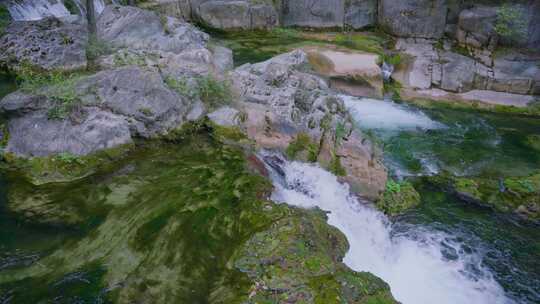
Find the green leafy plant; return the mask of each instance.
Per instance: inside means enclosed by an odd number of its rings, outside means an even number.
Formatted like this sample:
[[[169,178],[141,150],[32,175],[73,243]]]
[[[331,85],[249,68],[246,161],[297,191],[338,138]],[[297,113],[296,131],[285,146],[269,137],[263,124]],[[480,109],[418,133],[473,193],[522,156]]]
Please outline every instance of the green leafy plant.
[[[81,75],[75,74],[66,74],[59,71],[40,71],[27,62],[22,63],[17,75],[17,81],[20,89],[25,92],[43,95],[47,97],[51,100],[52,104],[47,113],[49,119],[65,119],[79,103],[79,99],[74,86]]]
[[[78,156],[74,154],[68,152],[64,152],[55,156],[54,160],[57,161],[62,162],[69,165],[75,165],[73,164],[84,165],[85,163],[85,161]]]
[[[219,80],[210,75],[206,75],[193,78],[192,84],[187,78],[174,79],[176,78],[166,78],[165,81],[168,86],[182,95],[192,99],[199,98],[203,103],[207,104],[211,109],[232,102],[232,94],[230,86],[228,82]]]
[[[102,40],[95,38],[97,39],[90,39],[86,45],[86,53],[88,60],[94,60],[110,52],[110,48],[108,44]]]
[[[386,191],[392,193],[400,193],[401,191],[401,187],[400,183],[399,183],[391,179],[387,181],[386,186]]]
[[[497,11],[497,20],[495,26],[495,30],[500,36],[514,41],[522,39],[527,36],[527,19],[523,11],[517,7],[509,4],[503,4]]]

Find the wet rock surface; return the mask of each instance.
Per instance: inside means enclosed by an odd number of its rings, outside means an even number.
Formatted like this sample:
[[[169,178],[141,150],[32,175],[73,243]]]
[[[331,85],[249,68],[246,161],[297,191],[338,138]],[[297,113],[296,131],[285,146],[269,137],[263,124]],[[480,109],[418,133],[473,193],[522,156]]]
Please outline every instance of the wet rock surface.
[[[309,161],[317,161],[351,183],[354,189],[369,198],[376,198],[384,187],[386,180],[386,172],[377,155],[376,149],[370,142],[365,140],[361,132],[353,129],[351,120],[340,97],[330,91],[324,79],[306,72],[311,70],[307,53],[301,50],[297,50],[261,63],[244,65],[234,70],[230,75],[235,89],[243,101],[242,107],[247,116],[241,126],[247,131],[248,137],[254,140],[260,147],[265,148],[296,151],[290,155]]]

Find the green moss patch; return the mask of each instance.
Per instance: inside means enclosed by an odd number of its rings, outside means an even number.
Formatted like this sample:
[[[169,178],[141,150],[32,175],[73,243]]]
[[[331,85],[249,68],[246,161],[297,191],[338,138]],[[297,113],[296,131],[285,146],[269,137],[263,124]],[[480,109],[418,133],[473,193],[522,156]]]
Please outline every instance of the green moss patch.
[[[319,145],[313,141],[309,135],[305,133],[299,133],[293,141],[289,145],[286,150],[286,154],[289,158],[297,160],[301,160],[309,162],[316,162],[319,152]]]
[[[400,214],[407,210],[416,206],[420,203],[420,196],[411,183],[407,181],[399,182],[389,180],[387,183],[385,192],[383,194],[376,204],[378,208],[387,214],[393,216]]]

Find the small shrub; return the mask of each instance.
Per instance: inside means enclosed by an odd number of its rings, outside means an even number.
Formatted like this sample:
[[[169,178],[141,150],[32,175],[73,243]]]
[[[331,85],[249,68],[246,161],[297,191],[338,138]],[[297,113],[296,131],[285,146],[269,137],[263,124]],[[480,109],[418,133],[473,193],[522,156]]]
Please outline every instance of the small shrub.
[[[67,74],[57,71],[49,71],[47,72],[39,71],[29,63],[27,62],[22,64],[17,76],[17,81],[20,89],[29,93],[39,93],[49,98],[53,103],[47,114],[49,119],[64,119],[69,115],[79,102],[79,99],[75,89],[75,85],[80,75],[72,74]]]
[[[68,152],[64,152],[55,156],[54,160],[57,161],[70,165],[76,165],[74,164],[80,165],[84,165],[86,162],[78,156]]]
[[[517,7],[505,4],[499,8],[497,12],[497,19],[495,27],[495,31],[502,37],[513,41],[520,40],[527,37],[527,19],[523,11]]]
[[[397,182],[393,180],[388,180],[386,184],[386,191],[392,193],[400,193],[401,191],[401,187],[400,183]]]
[[[194,78],[194,84],[190,85],[189,79],[183,78],[180,79],[170,78],[165,79],[167,86],[182,95],[192,99],[199,98],[203,103],[207,104],[211,109],[232,102],[232,94],[230,86],[228,82],[218,80],[209,74],[205,76],[201,76]]]
[[[90,39],[88,43],[86,45],[86,54],[88,61],[92,61],[110,52],[110,48],[107,43],[102,40],[98,39]]]

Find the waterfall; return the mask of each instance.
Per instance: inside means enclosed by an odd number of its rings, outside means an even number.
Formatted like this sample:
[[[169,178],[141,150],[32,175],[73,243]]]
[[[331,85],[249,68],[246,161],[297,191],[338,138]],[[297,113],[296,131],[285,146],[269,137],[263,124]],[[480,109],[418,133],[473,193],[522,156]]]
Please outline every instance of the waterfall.
[[[380,277],[388,283],[395,298],[404,304],[503,304],[514,303],[505,294],[502,288],[493,278],[491,272],[482,265],[482,255],[461,249],[460,242],[442,232],[424,231],[419,227],[412,227],[413,233],[395,233],[388,219],[380,212],[362,203],[354,196],[350,194],[348,186],[339,182],[335,176],[315,165],[280,160],[276,166],[276,156],[263,153],[263,158],[269,164],[275,189],[271,199],[277,202],[284,202],[304,208],[312,208],[317,207],[328,212],[328,223],[338,228],[347,238],[350,244],[350,248],[343,262],[355,271],[368,271]],[[448,246],[457,251],[457,257],[453,259],[446,258],[443,252]],[[272,169],[279,166],[278,170]]]
[[[20,21],[40,20],[41,19],[52,16],[57,17],[64,17],[70,15],[70,13],[64,4],[65,0],[13,0],[7,3],[7,7],[13,20]],[[99,15],[104,10],[105,6],[104,0],[93,0],[96,11]],[[85,9],[84,0],[70,0],[75,4],[79,10],[80,15],[85,15]]]
[[[394,72],[395,67],[392,65],[386,62],[383,62],[382,69],[383,77],[384,81],[389,81],[393,72]]]

